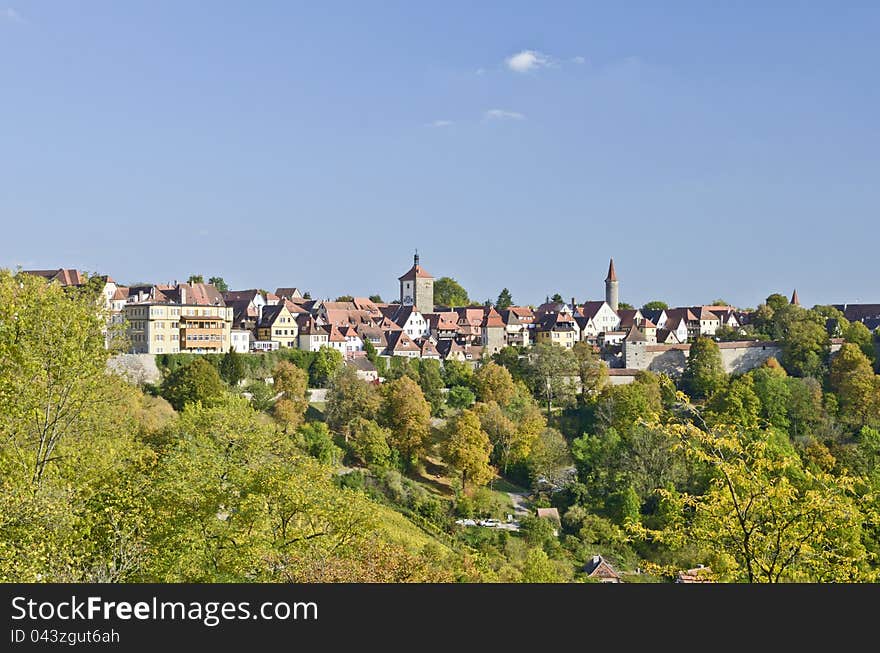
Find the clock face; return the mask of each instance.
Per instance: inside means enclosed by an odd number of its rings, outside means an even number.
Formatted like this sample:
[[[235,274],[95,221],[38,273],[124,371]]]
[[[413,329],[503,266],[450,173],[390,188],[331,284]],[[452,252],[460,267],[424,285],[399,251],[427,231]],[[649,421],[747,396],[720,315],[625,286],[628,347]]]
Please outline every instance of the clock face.
[[[407,295],[403,297],[402,304],[405,305],[412,305],[413,303],[413,299],[411,296]]]

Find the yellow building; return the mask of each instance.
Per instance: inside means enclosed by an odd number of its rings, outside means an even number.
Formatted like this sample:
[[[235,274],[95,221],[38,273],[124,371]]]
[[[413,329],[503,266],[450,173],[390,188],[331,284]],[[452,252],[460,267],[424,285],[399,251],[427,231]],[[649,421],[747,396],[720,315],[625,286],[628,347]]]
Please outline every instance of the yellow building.
[[[231,347],[232,308],[226,306],[219,292],[210,284],[177,284],[135,287],[130,288],[128,300],[124,307],[126,330],[131,353],[161,354],[166,353],[224,353]]]
[[[269,305],[261,307],[261,315],[257,325],[257,341],[273,341],[279,343],[279,347],[296,348],[299,331],[296,321],[293,315],[287,308],[284,302],[274,305]]]

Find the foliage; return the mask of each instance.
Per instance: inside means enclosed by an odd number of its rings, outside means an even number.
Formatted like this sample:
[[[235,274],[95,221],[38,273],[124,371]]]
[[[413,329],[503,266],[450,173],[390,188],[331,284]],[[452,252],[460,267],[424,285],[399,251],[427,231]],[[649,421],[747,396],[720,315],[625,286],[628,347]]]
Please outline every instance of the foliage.
[[[470,407],[475,402],[476,397],[472,390],[466,386],[457,385],[450,388],[446,396],[447,405],[456,409],[462,409]]]
[[[361,417],[356,417],[349,424],[350,433],[349,446],[354,456],[364,464],[378,466],[387,466],[391,457],[391,452],[388,442],[390,435],[390,431],[379,426],[375,421]]]
[[[273,405],[273,414],[287,433],[297,429],[302,422],[309,404],[308,393],[308,376],[306,372],[290,363],[281,361],[273,370],[274,388],[275,392],[280,394]]]
[[[490,465],[490,453],[492,448],[488,435],[482,430],[479,417],[471,410],[464,410],[447,422],[446,437],[443,447],[443,456],[447,463],[461,475],[462,490],[466,491],[468,484],[478,487],[488,482],[496,472]]]
[[[237,386],[241,380],[245,378],[245,365],[240,354],[230,347],[230,350],[224,354],[219,364],[219,374],[227,384],[233,387]]]
[[[657,300],[653,300],[646,303],[642,308],[642,310],[668,310],[669,308],[668,304],[665,302]]]
[[[389,444],[403,455],[408,463],[412,464],[424,450],[430,424],[430,406],[425,399],[420,387],[407,375],[383,385],[382,400],[379,423],[391,431]]]
[[[347,441],[351,433],[351,423],[357,419],[376,420],[381,400],[378,390],[375,386],[358,378],[356,371],[351,367],[343,366],[330,382],[326,398],[325,420],[332,431],[342,434]]]
[[[161,394],[178,411],[182,410],[186,404],[199,402],[207,405],[211,405],[221,400],[225,393],[225,386],[216,368],[207,361],[197,358],[188,365],[179,368],[172,372],[162,381]]]
[[[724,386],[727,378],[723,368],[720,351],[717,344],[709,338],[698,337],[691,346],[686,366],[682,376],[682,387],[689,396],[695,399],[704,399],[710,397]]]
[[[208,283],[214,286],[219,292],[223,293],[228,292],[229,288],[223,277],[217,276],[213,276],[209,278]]]
[[[874,576],[867,566],[867,553],[861,541],[861,525],[865,519],[853,494],[853,479],[843,475],[832,477],[828,473],[805,468],[797,457],[777,449],[765,435],[727,426],[705,430],[689,422],[669,427],[679,437],[688,457],[712,470],[712,478],[707,493],[700,495],[660,493],[679,508],[684,523],[647,535],[663,542],[681,544],[687,540],[699,543],[727,562],[727,579],[753,582],[856,580]]]
[[[546,404],[549,417],[554,401],[563,407],[572,405],[576,396],[576,385],[574,381],[578,374],[578,364],[571,350],[545,343],[541,343],[531,348],[524,366],[527,383],[536,398],[542,399]]]
[[[322,346],[317,353],[309,369],[311,387],[325,388],[329,382],[343,365],[343,358],[341,353],[337,350],[326,346]]]
[[[474,375],[473,381],[479,402],[496,402],[500,404],[507,404],[513,397],[515,390],[513,379],[509,371],[505,368],[493,362],[489,362],[481,366]]]
[[[500,292],[497,299],[495,303],[495,308],[500,311],[508,308],[513,304],[513,300],[512,296],[510,292],[507,288],[503,288]]]
[[[433,286],[433,301],[434,305],[451,307],[467,306],[470,302],[468,295],[464,288],[454,279],[449,277],[442,277],[435,280]]]

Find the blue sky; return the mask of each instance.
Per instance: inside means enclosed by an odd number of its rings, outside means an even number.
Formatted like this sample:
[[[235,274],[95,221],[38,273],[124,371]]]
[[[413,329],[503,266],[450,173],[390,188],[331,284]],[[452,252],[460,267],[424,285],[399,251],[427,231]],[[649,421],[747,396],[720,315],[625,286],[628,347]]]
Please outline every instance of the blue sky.
[[[877,271],[880,193],[880,38],[880,3],[823,3],[589,2],[257,2],[0,0],[0,266],[71,267],[109,273],[122,282],[184,280],[190,273],[221,274],[234,288],[300,286],[323,298],[345,293],[392,298],[417,246],[429,272],[456,277],[478,301],[493,297],[506,285],[520,303],[534,303],[555,292],[581,300],[601,297],[608,258],[614,255],[624,300],[638,305],[655,297],[676,305],[723,299],[752,307],[771,292],[798,289],[803,304],[880,300]]]

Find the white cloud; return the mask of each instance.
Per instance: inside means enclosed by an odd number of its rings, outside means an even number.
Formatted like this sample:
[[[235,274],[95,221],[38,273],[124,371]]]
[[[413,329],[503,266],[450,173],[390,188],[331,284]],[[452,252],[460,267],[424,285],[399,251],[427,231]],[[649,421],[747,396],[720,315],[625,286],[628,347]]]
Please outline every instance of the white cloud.
[[[537,51],[531,50],[524,50],[507,58],[505,62],[509,69],[515,72],[523,73],[552,65],[552,61],[550,57]]]
[[[514,120],[524,120],[525,118],[524,114],[517,112],[499,109],[492,109],[485,112],[485,119],[490,120],[503,120],[507,119]]]
[[[578,64],[581,65],[586,63],[586,59],[582,56],[576,56],[571,59],[572,63]]]
[[[435,120],[427,125],[429,126],[437,128],[442,128],[451,126],[454,124],[453,121],[447,120]]]
[[[0,9],[0,17],[9,21],[17,23],[25,23],[25,21],[21,14],[14,9],[9,7]]]

